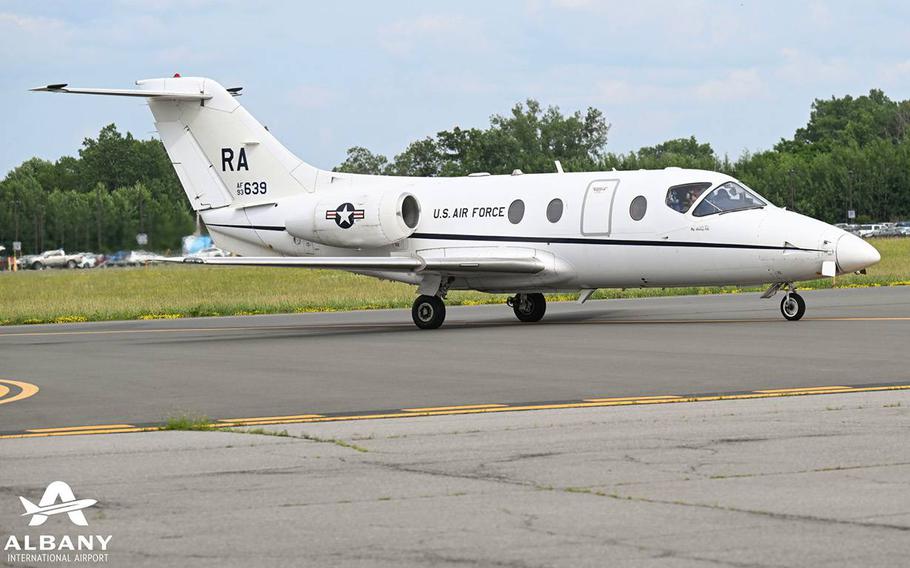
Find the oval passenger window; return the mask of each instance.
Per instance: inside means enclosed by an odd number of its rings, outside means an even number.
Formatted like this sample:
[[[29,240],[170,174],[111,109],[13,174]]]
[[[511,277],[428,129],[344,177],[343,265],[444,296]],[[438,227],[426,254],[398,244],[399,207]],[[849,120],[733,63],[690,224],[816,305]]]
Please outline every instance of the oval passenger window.
[[[554,198],[556,199],[551,200],[547,207],[546,215],[548,220],[552,223],[556,223],[561,219],[563,212],[564,206],[562,200],[558,198]]]
[[[518,224],[523,218],[525,210],[525,206],[523,200],[517,199],[510,204],[508,211],[508,217],[509,221],[513,224]]]
[[[647,209],[647,199],[643,196],[638,196],[632,200],[630,207],[630,215],[633,220],[638,221],[644,217]]]

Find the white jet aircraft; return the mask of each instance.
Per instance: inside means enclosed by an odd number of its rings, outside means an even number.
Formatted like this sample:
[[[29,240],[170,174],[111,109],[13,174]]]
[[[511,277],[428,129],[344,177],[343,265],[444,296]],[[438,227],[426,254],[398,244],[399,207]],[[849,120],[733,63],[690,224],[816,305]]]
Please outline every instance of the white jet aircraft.
[[[138,89],[71,88],[59,83],[32,90],[145,98],[155,118],[157,130],[194,210],[200,214],[217,246],[241,256],[185,259],[199,264],[274,266],[344,270],[419,286],[412,310],[413,322],[421,329],[439,328],[445,317],[444,297],[452,289],[515,294],[507,300],[519,321],[536,322],[545,315],[545,292],[580,292],[579,301],[585,302],[597,288],[612,288],[771,284],[763,299],[786,290],[779,309],[787,320],[800,320],[806,306],[793,282],[859,271],[881,260],[876,249],[858,237],[820,221],[774,206],[740,181],[718,172],[682,169],[564,173],[556,162],[557,173],[497,175],[478,173],[458,178],[419,178],[346,174],[317,169],[296,157],[236,101],[241,88],[225,88],[209,78],[176,77],[137,81]]]

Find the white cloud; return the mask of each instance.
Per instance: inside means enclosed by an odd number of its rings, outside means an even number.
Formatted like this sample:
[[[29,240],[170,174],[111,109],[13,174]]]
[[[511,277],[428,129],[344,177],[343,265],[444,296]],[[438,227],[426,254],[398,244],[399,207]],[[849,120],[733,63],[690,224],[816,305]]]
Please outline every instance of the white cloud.
[[[889,86],[901,83],[910,80],[910,59],[898,62],[878,64],[876,72],[877,80],[882,82],[885,86]]]
[[[855,76],[856,73],[847,60],[841,57],[822,57],[793,48],[784,48],[779,51],[783,61],[775,70],[776,78],[794,84],[829,84],[833,82],[840,82]]]
[[[833,23],[834,19],[828,4],[816,0],[809,5],[809,14],[812,21],[817,27],[824,28],[829,28]]]
[[[408,55],[431,46],[435,50],[441,48],[457,51],[482,51],[488,48],[489,42],[480,29],[479,22],[457,15],[436,14],[419,16],[414,18],[399,20],[391,24],[381,26],[377,32],[380,46],[394,55]]]
[[[54,54],[65,45],[73,33],[70,27],[63,21],[56,19],[37,16],[28,16],[11,13],[0,13],[0,50],[6,58],[12,58],[19,62],[41,61],[50,54]]]
[[[753,69],[746,69],[742,70],[733,70],[723,77],[718,79],[711,79],[694,86],[694,93],[697,98],[704,101],[738,101],[757,98],[763,96],[766,91],[765,85],[757,70]]]
[[[318,109],[330,106],[336,99],[335,93],[330,89],[326,87],[318,85],[300,85],[292,90],[291,95],[292,102],[299,107],[307,109]]]
[[[594,93],[594,98],[598,104],[613,105],[622,105],[634,103],[642,103],[662,100],[671,95],[668,88],[657,85],[620,79],[606,79],[596,82],[596,89]]]

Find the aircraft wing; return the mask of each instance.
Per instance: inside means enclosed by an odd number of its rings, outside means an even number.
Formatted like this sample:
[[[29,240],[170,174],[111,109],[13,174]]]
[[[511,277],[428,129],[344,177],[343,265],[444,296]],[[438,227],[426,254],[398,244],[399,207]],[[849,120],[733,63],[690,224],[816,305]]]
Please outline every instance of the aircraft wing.
[[[520,258],[425,258],[412,256],[408,257],[205,257],[177,257],[160,259],[167,262],[228,266],[261,266],[372,271],[467,273],[494,273],[533,274],[544,270],[545,264],[534,257]]]

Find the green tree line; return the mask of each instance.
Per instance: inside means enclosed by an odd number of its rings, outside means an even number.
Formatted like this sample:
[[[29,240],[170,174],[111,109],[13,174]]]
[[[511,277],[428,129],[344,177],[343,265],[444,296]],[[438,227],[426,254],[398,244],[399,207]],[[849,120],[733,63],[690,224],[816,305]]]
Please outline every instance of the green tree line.
[[[78,251],[110,252],[116,250],[137,248],[136,234],[144,231],[149,237],[148,249],[159,250],[179,248],[181,238],[194,230],[195,220],[166,152],[159,140],[137,140],[129,133],[123,136],[113,124],[104,127],[96,138],[85,138],[78,158],[66,156],[54,162],[35,158],[29,159],[11,171],[0,183],[0,242],[10,251],[14,240],[22,241],[23,252],[36,252],[56,248]]]
[[[847,209],[855,209],[858,222],[910,219],[910,101],[893,102],[880,90],[871,90],[868,95],[814,100],[808,124],[767,151],[743,154],[735,162],[718,155],[709,144],[698,142],[694,137],[675,139],[627,153],[611,153],[606,150],[609,125],[600,111],[592,108],[565,116],[555,106],[544,109],[534,100],[514,106],[509,115],[493,115],[489,128],[464,130],[457,127],[414,142],[391,160],[362,147],[352,147],[336,171],[373,174],[458,176],[476,172],[503,174],[519,169],[526,173],[553,172],[555,160],[560,160],[567,171],[655,169],[673,166],[721,171],[738,178],[775,203],[831,223],[845,221]]]
[[[609,125],[601,110],[591,108],[566,115],[556,107],[544,107],[532,99],[514,106],[509,114],[492,116],[488,128],[455,128],[413,142],[391,159],[362,147],[352,147],[335,171],[359,173],[414,176],[460,176],[475,172],[507,174],[518,168],[527,173],[554,172],[554,160],[560,160],[566,171],[626,170],[674,166],[722,171],[740,179],[773,202],[831,223],[845,220],[847,209],[856,209],[858,221],[910,219],[910,101],[893,101],[878,89],[866,95],[814,100],[807,125],[765,152],[745,153],[734,162],[692,137],[671,140],[626,153],[611,153],[607,148]],[[14,169],[0,182],[0,243],[10,248],[12,240],[21,240],[26,251],[60,248],[105,252],[136,247],[135,234],[146,231],[152,250],[176,249],[195,226],[192,212],[160,140],[139,140],[109,124],[94,138],[85,139],[77,157],[65,156],[54,162],[33,157]]]

